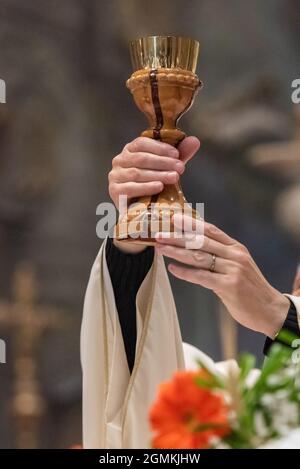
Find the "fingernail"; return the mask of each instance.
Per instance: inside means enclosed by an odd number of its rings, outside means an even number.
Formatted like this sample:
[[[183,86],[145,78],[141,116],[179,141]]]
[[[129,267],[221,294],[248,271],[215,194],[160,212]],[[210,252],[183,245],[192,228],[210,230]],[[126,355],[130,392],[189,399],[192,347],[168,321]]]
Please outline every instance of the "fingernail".
[[[180,161],[178,161],[175,166],[177,171],[181,174],[184,170],[184,164]]]
[[[176,172],[172,172],[168,173],[168,177],[167,175],[168,179],[169,179],[173,181],[178,179],[178,173]]]
[[[170,150],[170,156],[176,158],[180,157],[179,156],[179,153],[177,149],[173,148],[174,149]]]

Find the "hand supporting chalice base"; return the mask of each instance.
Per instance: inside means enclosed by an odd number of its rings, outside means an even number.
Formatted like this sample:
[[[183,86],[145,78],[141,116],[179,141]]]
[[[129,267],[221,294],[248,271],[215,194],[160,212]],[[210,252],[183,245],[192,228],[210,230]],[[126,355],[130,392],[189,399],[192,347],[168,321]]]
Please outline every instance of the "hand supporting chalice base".
[[[154,36],[136,40],[131,43],[131,54],[134,72],[127,82],[127,86],[132,93],[137,106],[146,116],[149,122],[149,128],[143,132],[142,136],[147,137],[167,143],[176,147],[185,137],[185,133],[177,127],[178,120],[192,105],[196,94],[202,84],[195,72],[199,47],[199,42],[187,38],[163,36]],[[155,233],[164,231],[174,233],[174,227],[171,220],[174,214],[190,211],[193,218],[198,218],[197,212],[189,207],[181,189],[180,181],[175,184],[165,185],[161,193],[153,196],[145,196],[130,204],[128,208],[121,207],[119,221],[115,230],[115,236],[118,241],[129,241],[149,245],[155,244]]]

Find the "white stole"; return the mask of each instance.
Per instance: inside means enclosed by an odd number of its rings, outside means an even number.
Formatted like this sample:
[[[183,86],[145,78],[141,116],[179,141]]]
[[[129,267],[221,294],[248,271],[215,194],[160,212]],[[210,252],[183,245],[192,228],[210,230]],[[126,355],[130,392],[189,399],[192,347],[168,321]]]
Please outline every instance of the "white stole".
[[[81,335],[81,359],[83,374],[83,448],[150,448],[150,430],[148,420],[148,411],[157,394],[158,386],[161,382],[169,379],[176,370],[184,369],[183,347],[176,310],[168,277],[162,256],[156,255],[152,266],[138,292],[136,301],[137,317],[137,338],[135,366],[130,377],[111,281],[106,262],[104,242],[92,268],[85,299]]]

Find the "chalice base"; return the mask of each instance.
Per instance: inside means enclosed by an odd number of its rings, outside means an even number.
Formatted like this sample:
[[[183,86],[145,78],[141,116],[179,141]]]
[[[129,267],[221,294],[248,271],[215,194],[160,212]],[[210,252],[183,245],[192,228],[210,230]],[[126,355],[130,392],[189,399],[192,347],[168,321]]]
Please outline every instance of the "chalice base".
[[[187,203],[179,183],[174,185],[167,185],[159,195],[141,197],[137,202],[133,202],[128,208],[125,214],[120,216],[119,221],[115,228],[115,232],[114,237],[119,241],[128,242],[153,246],[156,242],[155,236],[158,232],[169,233],[169,237],[178,237],[183,235],[179,230],[175,230],[172,218],[175,214],[187,215],[195,219],[199,219],[199,214]]]

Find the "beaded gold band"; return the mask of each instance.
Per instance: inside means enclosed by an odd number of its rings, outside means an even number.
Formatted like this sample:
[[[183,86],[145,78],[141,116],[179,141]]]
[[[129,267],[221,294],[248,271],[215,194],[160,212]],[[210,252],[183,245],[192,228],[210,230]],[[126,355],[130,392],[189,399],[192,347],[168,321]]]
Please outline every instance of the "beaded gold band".
[[[209,270],[211,271],[209,272],[213,272],[215,271],[216,261],[216,256],[214,253],[212,256],[212,260]]]

